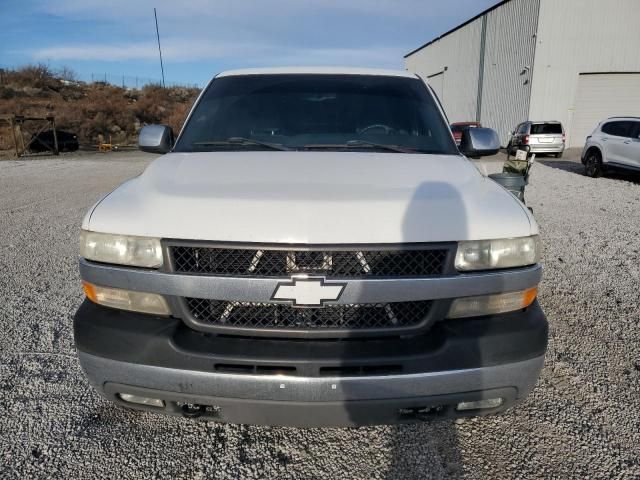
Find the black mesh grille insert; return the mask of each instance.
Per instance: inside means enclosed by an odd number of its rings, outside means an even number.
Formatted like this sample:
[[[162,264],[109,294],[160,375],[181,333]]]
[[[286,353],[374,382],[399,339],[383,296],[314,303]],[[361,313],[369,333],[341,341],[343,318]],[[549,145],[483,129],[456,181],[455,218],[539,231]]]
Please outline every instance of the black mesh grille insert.
[[[301,273],[320,274],[326,277],[347,277],[414,276],[439,275],[444,273],[447,255],[447,249],[402,250],[318,251],[216,248],[193,246],[170,246],[175,271],[183,273],[244,276],[269,276],[278,277]]]
[[[322,308],[295,308],[288,305],[268,303],[234,302],[192,298],[185,298],[187,307],[191,315],[196,321],[213,326],[225,326],[237,328],[315,330],[324,329],[355,330],[412,327],[420,324],[429,312],[432,302],[428,301],[344,305],[329,305]]]

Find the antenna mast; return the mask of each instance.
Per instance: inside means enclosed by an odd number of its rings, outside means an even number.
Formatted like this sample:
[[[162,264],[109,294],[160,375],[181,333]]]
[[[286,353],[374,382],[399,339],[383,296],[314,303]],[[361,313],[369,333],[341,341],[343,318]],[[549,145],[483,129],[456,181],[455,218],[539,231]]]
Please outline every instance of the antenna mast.
[[[162,85],[164,89],[165,87],[165,80],[164,73],[162,56],[161,49],[159,34],[158,23],[157,17],[156,8],[154,8],[154,13],[156,29],[158,46],[159,52],[160,61],[162,77]]]

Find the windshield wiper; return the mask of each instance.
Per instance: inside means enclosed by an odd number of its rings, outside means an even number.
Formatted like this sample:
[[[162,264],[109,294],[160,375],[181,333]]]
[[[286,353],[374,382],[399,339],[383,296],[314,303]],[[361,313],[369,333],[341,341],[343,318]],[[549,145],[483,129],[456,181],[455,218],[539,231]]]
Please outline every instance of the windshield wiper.
[[[415,153],[416,151],[412,149],[402,147],[395,145],[380,144],[363,140],[350,140],[345,143],[349,146],[357,147],[366,146],[388,150],[401,153]]]
[[[237,145],[256,145],[266,147],[274,150],[285,151],[290,151],[291,149],[281,144],[266,142],[261,141],[242,137],[231,137],[226,140],[218,140],[198,142],[195,142],[191,145],[198,146],[214,146]]]
[[[355,148],[368,147],[402,153],[419,153],[419,151],[395,145],[381,144],[360,140],[354,140],[348,140],[345,144],[315,144],[305,145],[301,148],[312,149],[326,149],[349,148]]]

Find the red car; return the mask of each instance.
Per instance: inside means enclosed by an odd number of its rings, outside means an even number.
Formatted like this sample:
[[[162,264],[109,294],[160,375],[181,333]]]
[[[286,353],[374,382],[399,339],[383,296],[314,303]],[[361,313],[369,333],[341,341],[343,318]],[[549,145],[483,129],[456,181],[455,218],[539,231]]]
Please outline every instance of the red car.
[[[472,128],[481,127],[480,122],[458,122],[450,124],[450,127],[457,145],[460,145],[461,140],[463,131],[468,128]]]

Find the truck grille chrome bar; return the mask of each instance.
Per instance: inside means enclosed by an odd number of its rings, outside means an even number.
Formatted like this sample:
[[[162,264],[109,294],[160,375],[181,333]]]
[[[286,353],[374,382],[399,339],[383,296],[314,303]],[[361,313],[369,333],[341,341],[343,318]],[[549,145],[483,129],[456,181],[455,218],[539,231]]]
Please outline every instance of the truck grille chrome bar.
[[[135,286],[138,291],[167,295],[173,312],[195,330],[233,335],[338,338],[362,336],[408,335],[424,331],[432,324],[446,314],[451,299],[527,289],[538,284],[541,276],[541,265],[493,272],[453,273],[448,269],[444,275],[402,277],[382,277],[366,276],[327,281],[327,285],[344,284],[345,288],[338,299],[325,301],[322,307],[309,306],[301,307],[273,299],[273,294],[281,283],[290,281],[291,277],[267,277],[256,275],[223,275],[183,273],[174,271],[170,260],[168,272],[96,263],[80,258],[80,274],[85,281],[106,287],[127,288]],[[249,313],[255,314],[258,324],[271,326],[245,327],[233,326]],[[407,305],[420,305],[422,302],[431,302],[424,316],[418,321]],[[248,263],[263,257],[257,253],[269,251],[262,247],[254,250]],[[195,304],[188,305],[189,298],[202,303],[197,309]],[[452,257],[448,252],[447,266]],[[165,255],[171,245],[165,245]],[[378,329],[377,323],[384,325]]]

